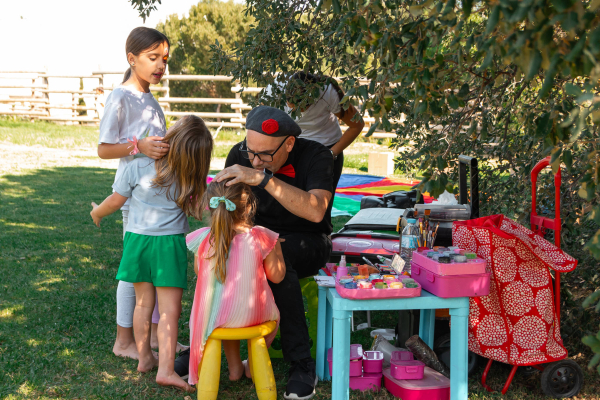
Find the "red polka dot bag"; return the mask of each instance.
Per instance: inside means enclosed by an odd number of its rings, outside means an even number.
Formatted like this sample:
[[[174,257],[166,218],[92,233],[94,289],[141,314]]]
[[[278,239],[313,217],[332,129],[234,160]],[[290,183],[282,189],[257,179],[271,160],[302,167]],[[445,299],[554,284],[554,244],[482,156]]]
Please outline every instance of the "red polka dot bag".
[[[550,269],[563,273],[571,271],[578,265],[576,260],[537,234],[502,215],[494,215],[467,221],[455,222],[453,226],[453,245],[475,253],[481,258],[486,259],[492,271],[489,296],[470,298],[469,331],[469,350],[487,358],[514,365],[524,366],[561,360],[568,356],[563,344],[553,302],[554,297]]]

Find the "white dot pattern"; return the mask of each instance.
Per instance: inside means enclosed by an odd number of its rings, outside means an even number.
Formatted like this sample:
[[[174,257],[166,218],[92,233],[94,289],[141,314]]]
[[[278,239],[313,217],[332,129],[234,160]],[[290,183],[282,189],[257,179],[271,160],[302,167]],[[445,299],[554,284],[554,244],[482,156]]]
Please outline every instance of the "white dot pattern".
[[[524,349],[538,349],[547,341],[546,328],[545,324],[539,317],[532,315],[521,318],[514,326],[513,339],[516,345]]]
[[[507,285],[502,292],[502,300],[507,314],[514,316],[522,316],[529,312],[534,305],[533,292],[529,286],[519,281],[515,281]]]
[[[562,343],[559,326],[557,326],[550,269],[562,272],[569,272],[577,266],[577,261],[554,245],[523,226],[501,215],[496,215],[475,220],[476,226],[467,226],[467,222],[456,222],[453,226],[453,245],[475,252],[478,256],[488,261],[487,268],[492,271],[489,296],[470,298],[469,333],[468,341],[470,350],[485,357],[514,365],[527,365],[557,361],[567,356],[567,352]],[[498,228],[487,228],[490,222],[505,233],[498,232]],[[468,223],[474,225],[473,220]]]

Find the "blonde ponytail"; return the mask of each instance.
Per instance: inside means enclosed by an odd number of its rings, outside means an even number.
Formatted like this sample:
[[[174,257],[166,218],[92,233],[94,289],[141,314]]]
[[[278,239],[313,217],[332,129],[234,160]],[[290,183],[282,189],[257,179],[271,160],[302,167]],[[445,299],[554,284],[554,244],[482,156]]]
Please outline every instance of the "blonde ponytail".
[[[219,282],[224,283],[227,275],[227,262],[232,242],[236,234],[234,227],[240,225],[252,226],[252,222],[256,208],[256,201],[251,189],[247,184],[239,183],[229,186],[225,184],[232,179],[228,179],[220,182],[213,180],[204,194],[202,204],[202,210],[209,206],[211,217],[211,229],[209,239],[210,249],[205,257],[207,260],[215,259],[215,267],[214,272],[216,277]],[[210,208],[210,200],[215,197],[224,198],[236,205],[234,210],[227,210],[227,205],[225,201],[218,201],[216,208]]]

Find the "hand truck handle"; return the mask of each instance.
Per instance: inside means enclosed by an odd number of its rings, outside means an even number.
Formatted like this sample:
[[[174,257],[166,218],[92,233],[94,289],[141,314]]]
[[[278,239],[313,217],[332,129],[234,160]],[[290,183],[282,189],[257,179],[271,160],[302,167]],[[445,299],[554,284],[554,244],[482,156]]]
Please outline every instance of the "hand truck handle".
[[[478,173],[478,162],[476,158],[460,154],[458,158],[459,162],[459,204],[468,204],[467,174],[466,167],[469,164],[469,168],[471,195],[470,203],[471,207],[471,218],[479,218],[479,196]]]
[[[537,183],[539,172],[550,165],[550,155],[537,163],[531,171],[532,193],[531,227],[534,232],[541,234],[543,229],[550,229],[554,230],[555,245],[560,249],[560,235],[561,229],[560,206],[560,189],[562,180],[560,167],[554,177],[555,191],[555,219],[538,216],[537,211]]]

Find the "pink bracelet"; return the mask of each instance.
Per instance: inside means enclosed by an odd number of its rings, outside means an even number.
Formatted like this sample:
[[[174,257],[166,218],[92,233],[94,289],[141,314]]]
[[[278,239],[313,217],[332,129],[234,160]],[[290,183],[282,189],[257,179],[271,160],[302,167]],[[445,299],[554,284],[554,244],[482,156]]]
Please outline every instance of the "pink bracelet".
[[[140,151],[137,146],[138,142],[137,138],[134,136],[133,135],[133,140],[127,139],[128,142],[133,144],[133,150],[128,154],[133,155],[135,155],[139,153],[140,153]]]

